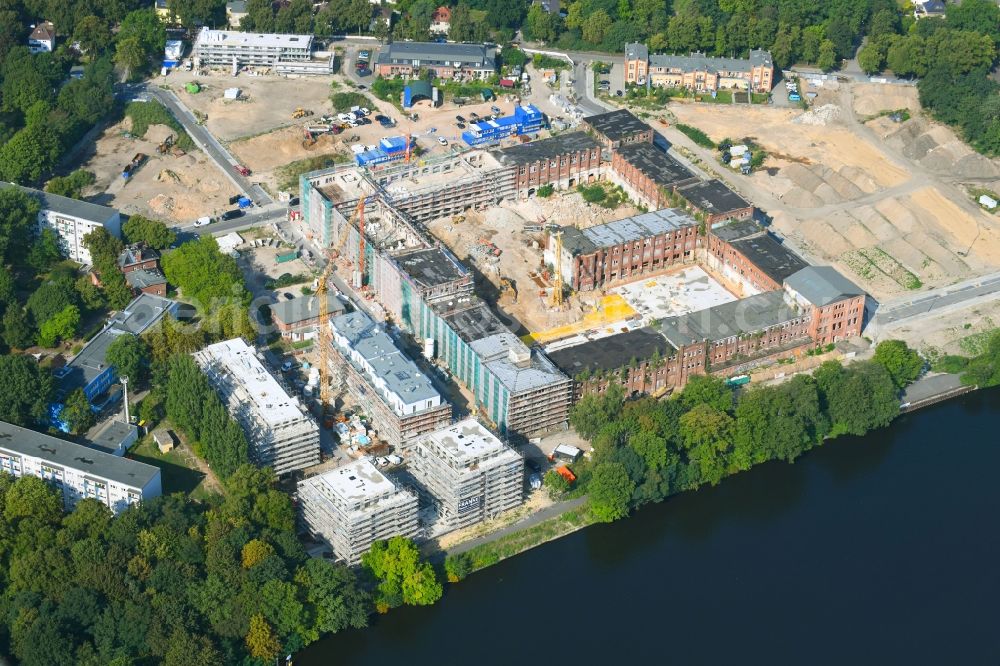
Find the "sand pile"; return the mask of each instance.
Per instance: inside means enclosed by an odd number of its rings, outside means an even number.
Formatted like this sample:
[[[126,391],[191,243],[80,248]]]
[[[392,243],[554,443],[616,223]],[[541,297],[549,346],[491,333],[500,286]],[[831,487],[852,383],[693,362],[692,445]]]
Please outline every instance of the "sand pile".
[[[827,104],[808,111],[793,119],[792,123],[822,126],[827,125],[836,120],[840,117],[841,110],[838,106],[831,104]]]
[[[886,141],[909,158],[916,161],[925,168],[938,173],[970,178],[979,178],[1000,177],[1000,167],[997,162],[977,153],[957,138],[950,129],[940,125],[930,124],[920,118],[913,118],[887,134]]]

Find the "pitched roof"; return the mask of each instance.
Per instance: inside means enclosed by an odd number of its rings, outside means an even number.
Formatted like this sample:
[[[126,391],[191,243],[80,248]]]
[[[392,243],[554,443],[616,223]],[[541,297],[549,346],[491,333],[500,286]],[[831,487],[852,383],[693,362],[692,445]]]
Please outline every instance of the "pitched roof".
[[[822,306],[842,300],[865,294],[863,290],[830,266],[809,266],[802,269],[786,278],[785,284],[815,306]]]
[[[651,67],[675,69],[685,72],[703,71],[712,73],[731,72],[748,72],[752,67],[765,66],[772,66],[773,61],[770,52],[756,49],[751,51],[748,58],[731,58],[707,56],[703,53],[694,52],[689,55],[668,55],[656,54],[649,57],[649,63]]]
[[[42,40],[51,41],[55,39],[55,32],[54,25],[50,22],[46,21],[41,23],[40,23],[35,27],[30,35],[29,39],[33,40],[42,41]]]
[[[319,316],[319,301],[317,296],[304,296],[285,301],[274,303],[269,306],[274,319],[288,325],[310,320]],[[327,292],[327,298],[330,317],[336,316],[344,312],[345,308],[344,303],[332,292]]]
[[[472,66],[490,69],[495,69],[494,51],[481,44],[461,44],[426,42],[395,42],[380,49],[377,60],[378,64],[394,64],[403,63],[408,64],[416,59],[423,65],[439,65],[459,63],[466,66]]]

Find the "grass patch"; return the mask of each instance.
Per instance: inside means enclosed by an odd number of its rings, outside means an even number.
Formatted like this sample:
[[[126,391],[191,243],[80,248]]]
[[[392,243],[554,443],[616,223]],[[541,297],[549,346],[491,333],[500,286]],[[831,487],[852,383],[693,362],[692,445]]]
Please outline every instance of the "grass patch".
[[[887,276],[905,289],[916,290],[923,286],[918,276],[906,268],[890,255],[875,246],[851,251],[841,257],[849,267],[861,276],[869,280],[880,274]]]
[[[334,92],[330,98],[334,112],[340,113],[348,111],[352,108],[364,106],[368,103],[368,99],[364,94],[355,92]]]
[[[470,573],[487,567],[541,544],[594,523],[586,504],[532,527],[507,535],[496,540],[473,548],[460,556],[468,561]]]
[[[299,176],[304,173],[333,167],[336,163],[347,161],[347,156],[339,152],[334,152],[294,161],[276,170],[278,178],[278,188],[282,190],[297,190],[299,185]]]
[[[132,120],[131,134],[140,137],[144,137],[149,127],[155,124],[161,124],[170,127],[176,134],[176,145],[183,150],[190,151],[195,147],[193,141],[180,124],[162,104],[154,100],[144,102],[132,102],[127,105],[124,114]]]
[[[993,209],[990,209],[979,203],[979,198],[982,196],[988,196],[996,201],[1000,201],[1000,195],[993,191],[986,188],[973,187],[968,189],[968,191],[977,205],[985,211],[989,213],[995,214],[1000,210],[1000,206]]]
[[[205,474],[197,469],[182,449],[176,448],[164,454],[159,451],[150,433],[129,451],[126,457],[158,467],[161,471],[161,477],[164,495],[176,492],[181,492],[197,499],[203,499],[212,493],[205,489]],[[171,427],[167,424],[160,427]]]
[[[714,98],[710,94],[698,96],[694,99],[698,101],[709,103],[724,104],[731,104],[733,100],[732,92],[727,90],[717,90]]]
[[[533,65],[538,69],[552,69],[557,70],[568,69],[570,68],[569,64],[565,59],[541,54],[535,54],[532,59]]]
[[[970,356],[978,356],[986,351],[987,344],[995,331],[991,328],[983,332],[972,334],[963,338],[959,342],[959,346],[962,352]]]
[[[771,96],[767,93],[751,93],[750,100],[751,104],[764,104],[768,102]]]
[[[715,148],[716,144],[706,133],[699,129],[682,123],[678,123],[674,126],[687,136],[699,146],[707,148]]]
[[[578,185],[577,189],[586,203],[594,203],[609,209],[613,209],[618,207],[628,200],[628,198],[623,189],[617,185],[608,186],[607,183],[596,183],[592,185]]]

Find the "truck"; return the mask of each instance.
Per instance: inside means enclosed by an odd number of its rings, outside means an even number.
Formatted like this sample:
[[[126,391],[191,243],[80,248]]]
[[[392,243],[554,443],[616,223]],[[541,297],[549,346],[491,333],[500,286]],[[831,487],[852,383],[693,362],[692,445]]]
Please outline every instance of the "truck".
[[[253,205],[251,200],[248,197],[242,196],[238,198],[237,203],[240,209],[248,208]]]
[[[233,166],[238,174],[244,177],[247,177],[251,175],[251,171],[246,167],[238,164]]]
[[[147,157],[144,153],[137,153],[132,159],[128,165],[126,165],[122,172],[123,179],[128,180],[142,165],[146,161]]]

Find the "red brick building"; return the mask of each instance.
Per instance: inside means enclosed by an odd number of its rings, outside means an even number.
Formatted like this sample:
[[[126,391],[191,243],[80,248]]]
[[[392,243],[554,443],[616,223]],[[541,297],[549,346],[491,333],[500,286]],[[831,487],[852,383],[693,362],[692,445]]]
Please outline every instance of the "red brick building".
[[[816,345],[825,345],[860,335],[862,330],[864,315],[866,295],[862,290],[830,266],[809,266],[786,279],[784,286],[786,294],[803,307],[811,307],[809,334]]]
[[[727,224],[711,229],[706,236],[705,241],[709,264],[725,277],[741,286],[745,295],[781,289],[786,278],[809,265],[751,220],[746,220]]]
[[[650,143],[625,143],[614,149],[611,160],[611,178],[618,183],[633,196],[643,202],[651,209],[665,208],[671,206],[670,195],[681,187],[700,182],[697,176],[675,159],[665,152],[656,148]]]
[[[696,220],[680,211],[673,209],[663,209],[581,230],[571,226],[562,228],[562,270],[564,282],[576,291],[587,291],[604,287],[612,283],[658,272],[678,263],[693,261],[698,240]],[[556,243],[554,235],[550,235],[544,255],[545,263],[555,266]]]
[[[601,178],[602,159],[600,146],[595,139],[583,132],[574,132],[491,152],[502,165],[513,167],[515,174],[515,184],[518,197],[525,198],[534,194],[541,185],[551,184],[558,189],[568,189],[580,184],[591,183]]]
[[[734,192],[719,180],[712,180],[680,185],[677,188],[677,192],[687,203],[688,208],[701,216],[708,225],[714,225],[725,221],[751,219],[755,210],[752,204]]]
[[[282,337],[296,341],[308,339],[315,335],[320,316],[318,296],[302,296],[289,300],[284,300],[270,305],[272,320]],[[329,317],[339,316],[345,312],[345,305],[335,293],[327,292]]]
[[[638,118],[628,110],[623,109],[584,118],[583,123],[584,127],[588,129],[606,149],[612,150],[626,144],[635,143],[642,143],[653,144],[653,130],[648,124]]]

